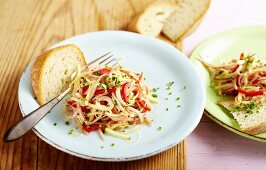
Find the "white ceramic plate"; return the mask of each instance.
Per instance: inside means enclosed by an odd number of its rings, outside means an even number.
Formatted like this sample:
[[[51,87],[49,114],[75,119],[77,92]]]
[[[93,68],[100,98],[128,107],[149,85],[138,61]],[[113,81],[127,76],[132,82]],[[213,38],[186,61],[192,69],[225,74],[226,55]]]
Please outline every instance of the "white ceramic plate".
[[[106,161],[124,161],[140,159],[159,153],[177,144],[192,132],[199,122],[202,115],[205,103],[205,93],[202,80],[191,62],[183,54],[173,47],[159,40],[133,33],[118,31],[105,31],[99,32],[89,33],[73,37],[56,44],[54,47],[70,43],[75,44],[80,47],[89,61],[105,53],[110,51],[116,56],[120,56],[124,57],[123,66],[129,69],[134,70],[139,72],[143,71],[146,77],[146,81],[151,87],[160,88],[157,93],[161,103],[153,105],[153,110],[148,116],[153,119],[153,126],[149,127],[144,126],[139,132],[141,137],[138,142],[129,142],[124,141],[107,135],[105,141],[101,140],[96,132],[93,132],[88,135],[68,135],[67,133],[71,128],[75,128],[75,123],[72,122],[68,127],[65,123],[65,118],[61,115],[62,102],[57,106],[44,118],[34,127],[33,131],[43,140],[58,149],[76,156],[88,159]],[[20,106],[23,116],[30,112],[38,107],[38,103],[35,101],[30,82],[30,76],[31,64],[26,69],[21,78],[18,91],[18,97]],[[171,81],[175,81],[170,91],[166,90],[167,86],[166,84]],[[139,134],[135,133],[132,136],[132,141],[136,139]],[[180,96],[180,101],[175,99]],[[163,127],[159,131],[158,127]],[[74,130],[74,134],[79,133]],[[171,91],[172,95],[167,94]],[[57,123],[56,127],[53,123]]]

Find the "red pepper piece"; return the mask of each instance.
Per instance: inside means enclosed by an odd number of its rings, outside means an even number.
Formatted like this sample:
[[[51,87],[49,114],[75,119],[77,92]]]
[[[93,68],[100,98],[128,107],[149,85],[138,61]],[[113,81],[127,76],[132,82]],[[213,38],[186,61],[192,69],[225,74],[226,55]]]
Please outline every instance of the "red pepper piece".
[[[100,74],[98,75],[108,74],[112,71],[111,70],[106,68],[105,68],[98,70],[96,73]]]
[[[139,100],[141,99],[137,98],[136,101],[145,111],[151,111],[151,108],[148,106],[146,104],[144,100]]]
[[[232,72],[234,72],[238,69],[239,65],[238,63],[232,70]]]
[[[83,125],[82,128],[84,131],[88,133],[96,130],[100,129],[100,128],[99,124],[92,124],[94,125],[86,126],[88,125]]]
[[[102,105],[106,105],[105,106],[109,103],[106,101],[100,101],[101,106]]]
[[[77,103],[76,102],[72,100],[68,100],[67,103],[69,105],[75,108],[77,107]]]
[[[87,93],[88,87],[89,86],[86,86],[82,88],[82,94],[81,94],[83,98],[85,98]]]
[[[127,82],[124,84],[123,85],[121,91],[122,99],[126,102],[128,102],[128,99],[126,91],[129,85],[129,83]]]
[[[263,95],[264,94],[264,90],[253,91],[249,91],[242,89],[238,87],[237,90],[238,92],[243,94],[247,96],[253,97],[254,96]]]
[[[257,79],[251,82],[254,84],[256,84],[260,82],[261,81]]]
[[[90,111],[90,109],[85,106],[81,106],[81,111],[84,113],[89,113]]]
[[[109,88],[108,87],[107,92],[110,94],[114,93],[115,88],[114,90],[114,88]]]
[[[94,95],[97,95],[102,94],[106,91],[103,89],[98,89],[100,90],[96,90]]]

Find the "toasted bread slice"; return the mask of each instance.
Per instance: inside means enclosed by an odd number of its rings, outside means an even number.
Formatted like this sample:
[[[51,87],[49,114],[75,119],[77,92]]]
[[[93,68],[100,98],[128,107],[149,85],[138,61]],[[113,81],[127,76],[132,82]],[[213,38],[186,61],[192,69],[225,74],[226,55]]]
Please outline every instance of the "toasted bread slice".
[[[47,51],[40,55],[34,63],[32,67],[31,74],[31,82],[33,90],[35,94],[40,105],[44,104],[53,98],[57,96],[65,90],[66,90],[68,86],[71,81],[71,74],[76,70],[78,65],[83,66],[87,63],[84,56],[80,49],[75,45],[66,45],[55,48]]]
[[[231,111],[233,110],[235,106],[234,104],[234,100],[225,100],[227,101],[223,101],[217,102],[221,105],[231,112],[231,113],[240,126],[241,130],[249,134],[258,134],[266,131],[266,107],[265,105],[260,108],[253,113],[245,113],[245,111]]]
[[[176,1],[179,3],[179,8],[169,17],[167,19],[164,24],[162,31],[163,33],[173,41],[175,41],[179,38],[184,36],[183,35],[187,33],[188,34],[187,32],[191,32],[198,24],[204,14],[205,14],[209,7],[210,3],[211,0],[202,0],[198,1],[192,0],[180,0]]]
[[[171,2],[163,2],[159,1],[151,4],[141,13],[136,16],[135,17],[130,23],[127,30],[140,33],[146,35],[155,37],[159,35],[163,27],[163,25],[165,21],[178,7],[177,3]]]

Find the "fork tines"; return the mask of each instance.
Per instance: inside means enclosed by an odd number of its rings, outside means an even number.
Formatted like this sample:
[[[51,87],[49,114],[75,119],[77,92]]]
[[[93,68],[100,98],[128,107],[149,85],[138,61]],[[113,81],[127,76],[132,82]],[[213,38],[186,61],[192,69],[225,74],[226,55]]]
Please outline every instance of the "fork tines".
[[[109,52],[105,54],[90,62],[88,64],[89,67],[94,68],[100,65],[101,66],[109,65],[112,64],[111,67],[118,65],[118,61],[116,57],[115,58],[113,54],[110,53],[112,52]]]

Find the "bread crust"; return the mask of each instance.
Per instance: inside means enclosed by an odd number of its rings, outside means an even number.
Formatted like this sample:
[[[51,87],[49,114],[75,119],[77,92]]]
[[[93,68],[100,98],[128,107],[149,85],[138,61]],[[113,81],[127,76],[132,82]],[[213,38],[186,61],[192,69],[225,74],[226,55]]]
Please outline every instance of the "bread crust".
[[[31,76],[31,83],[33,91],[36,97],[39,104],[41,105],[45,104],[45,102],[41,94],[43,93],[41,89],[41,81],[45,63],[46,63],[49,58],[53,56],[54,53],[61,50],[65,48],[76,48],[81,54],[82,60],[85,66],[86,62],[86,60],[84,55],[83,53],[76,45],[72,44],[67,44],[69,45],[65,45],[51,49],[47,51],[46,51],[39,56],[38,57],[35,61],[32,66],[31,73],[30,78]]]
[[[245,132],[249,134],[255,135],[258,134],[265,132],[266,132],[266,122],[264,122],[260,124],[255,126],[244,129],[242,130]]]

